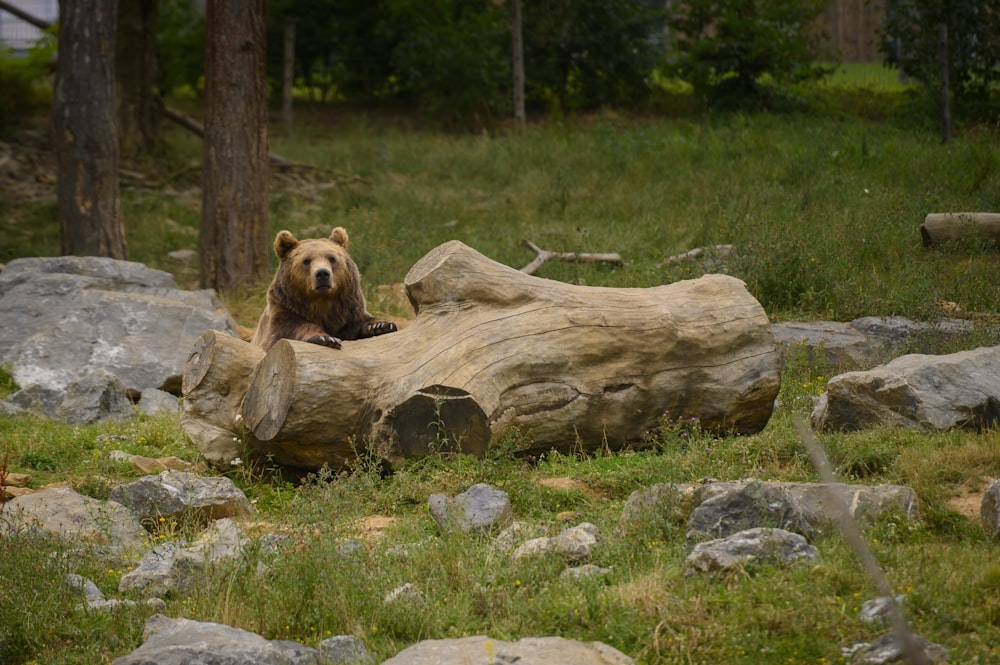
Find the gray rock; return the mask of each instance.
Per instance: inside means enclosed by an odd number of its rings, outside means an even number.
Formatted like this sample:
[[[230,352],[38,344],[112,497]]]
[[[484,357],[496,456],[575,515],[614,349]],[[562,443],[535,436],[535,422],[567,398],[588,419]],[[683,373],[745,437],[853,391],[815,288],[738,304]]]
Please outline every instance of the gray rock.
[[[49,417],[59,419],[72,424],[88,424],[106,420],[127,421],[134,416],[132,405],[128,398],[125,386],[119,377],[112,373],[103,369],[90,369],[79,379],[68,386],[57,412],[47,413]]]
[[[513,551],[518,544],[530,539],[540,537],[543,530],[537,525],[519,521],[515,521],[502,530],[495,539],[493,544],[495,549],[501,552],[506,553]]]
[[[70,573],[66,577],[64,583],[65,587],[81,594],[86,602],[103,601],[105,597],[98,587],[89,579],[79,575]]]
[[[744,567],[753,562],[771,563],[786,566],[801,560],[813,561],[818,555],[817,549],[811,545],[799,534],[775,528],[753,528],[733,534],[724,538],[698,543],[688,557],[686,574],[722,572]]]
[[[514,521],[509,496],[504,492],[481,483],[474,485],[451,499],[439,494],[430,495],[428,502],[431,514],[443,533],[451,533],[457,530],[463,532],[484,531],[495,528],[502,528]]]
[[[142,392],[141,397],[136,406],[137,412],[144,415],[157,415],[161,413],[179,413],[181,408],[179,399],[171,393],[154,388],[149,388]]]
[[[831,499],[831,491],[847,509],[849,515],[861,524],[869,524],[883,515],[894,512],[911,519],[918,519],[918,500],[912,488],[890,484],[874,485],[806,483],[749,480],[683,484],[664,483],[632,492],[623,509],[621,520],[624,525],[644,522],[658,517],[676,521],[686,519],[693,514],[694,510],[710,499],[720,502],[727,501],[721,497],[745,492],[748,482],[760,483],[778,497],[790,498],[802,518],[816,531],[837,528],[836,522],[839,518],[834,509],[836,501]],[[745,528],[760,526],[774,526],[774,513],[770,510],[758,511],[763,523],[755,523],[749,518],[740,524]],[[699,515],[698,520],[707,520],[708,513]]]
[[[610,574],[613,569],[601,567],[593,564],[586,564],[581,566],[573,567],[565,569],[560,575],[561,578],[568,579],[582,579],[600,577]]]
[[[138,264],[104,257],[59,257],[23,258],[11,261],[0,274],[0,356],[0,364],[10,366],[13,378],[23,389],[35,385],[61,391],[91,369],[102,368],[118,376],[129,391],[141,392],[150,387],[178,393],[188,352],[199,335],[209,328],[235,333],[237,327],[211,291],[180,291],[170,274]]]
[[[321,641],[318,648],[323,663],[331,665],[374,665],[374,658],[361,640],[354,635],[337,635]]]
[[[1000,478],[992,482],[987,488],[982,497],[980,511],[981,520],[984,528],[988,533],[995,535],[1000,535]]]
[[[787,488],[779,484],[764,483],[754,478],[731,486],[700,503],[692,512],[687,523],[687,540],[692,543],[702,540],[722,538],[754,527],[773,527],[813,537],[814,527],[799,503]]]
[[[968,334],[973,327],[969,321],[957,319],[945,319],[934,322],[918,322],[902,317],[862,317],[848,323],[829,321],[773,323],[772,330],[776,343],[781,347],[783,356],[786,360],[796,347],[805,347],[811,361],[820,361],[832,367],[844,370],[855,369],[886,361],[898,355],[899,348],[930,347],[941,341]]]
[[[867,600],[862,604],[859,615],[859,618],[862,623],[875,624],[890,626],[893,621],[893,614],[897,608],[901,606],[904,600],[903,596],[882,596]]]
[[[110,551],[122,553],[142,549],[148,536],[130,512],[122,505],[113,501],[101,501],[81,495],[68,487],[54,487],[15,498],[0,506],[0,513],[11,529],[38,529],[76,541],[94,545]]]
[[[158,614],[147,619],[141,646],[130,654],[114,659],[112,665],[203,665],[295,665],[299,663],[319,663],[319,659],[305,660],[306,656],[316,652],[306,647],[292,648],[286,643],[276,643],[251,632],[213,622],[200,622],[182,618],[171,618]]]
[[[157,518],[174,516],[189,512],[195,512],[209,520],[248,515],[251,511],[251,505],[243,492],[228,478],[223,476],[213,477],[203,476],[190,472],[167,470],[155,476],[145,476],[133,482],[116,486],[111,492],[111,499],[128,507],[139,520],[152,520]]]
[[[523,638],[515,642],[495,640],[485,636],[473,636],[464,638],[422,641],[405,649],[381,665],[467,665],[471,663],[480,663],[530,665],[634,665],[634,661],[616,649],[600,642],[585,643],[560,637],[543,637]]]
[[[912,488],[895,484],[864,485],[840,483],[779,483],[786,488],[804,513],[806,521],[818,528],[827,528],[834,526],[839,517],[834,508],[836,501],[831,502],[830,496],[831,492],[847,510],[849,516],[860,524],[870,524],[887,513],[897,513],[910,519],[917,519],[919,516],[917,495]]]
[[[189,547],[182,547],[176,543],[170,542],[159,545],[140,559],[138,566],[120,577],[119,592],[138,590],[147,595],[160,596],[170,591],[183,590],[199,582],[202,571],[211,563],[235,559],[242,556],[249,544],[249,540],[232,520],[222,519],[212,523],[200,537]]]
[[[871,642],[859,643],[842,650],[844,657],[850,659],[849,664],[854,665],[883,665],[887,663],[904,663],[904,652],[900,640],[894,631],[882,635]],[[916,648],[923,653],[928,663],[947,663],[949,659],[947,650],[940,645],[933,643],[918,635],[912,635]]]
[[[850,372],[833,377],[811,414],[814,429],[851,431],[879,425],[887,425],[915,429],[947,430],[954,428],[981,430],[1000,422],[1000,345],[940,356],[913,354],[900,357],[885,365],[863,372]]]
[[[532,539],[524,543],[513,552],[512,557],[515,561],[549,552],[555,552],[571,563],[582,563],[591,557],[593,550],[601,541],[601,536],[597,527],[591,523],[586,522],[564,530],[559,534],[553,537],[543,537]]]

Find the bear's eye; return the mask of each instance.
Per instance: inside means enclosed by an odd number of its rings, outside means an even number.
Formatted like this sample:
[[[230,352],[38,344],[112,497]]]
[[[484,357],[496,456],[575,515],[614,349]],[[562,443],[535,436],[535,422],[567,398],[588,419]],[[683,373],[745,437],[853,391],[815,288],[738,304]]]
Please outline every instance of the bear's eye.
[[[328,255],[328,260],[331,265],[335,265],[337,261],[337,259],[334,255],[330,255],[329,257]]]
[[[311,263],[312,259],[311,258],[307,258],[303,260],[303,264],[307,266],[309,266]]]

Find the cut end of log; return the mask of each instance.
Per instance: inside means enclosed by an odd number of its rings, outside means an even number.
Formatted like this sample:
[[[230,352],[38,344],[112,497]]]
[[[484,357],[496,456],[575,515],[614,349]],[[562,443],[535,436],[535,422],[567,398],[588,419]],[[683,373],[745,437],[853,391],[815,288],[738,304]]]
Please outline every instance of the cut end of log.
[[[385,418],[383,430],[394,443],[393,449],[404,458],[420,458],[431,452],[464,453],[480,457],[485,453],[491,437],[491,432],[486,414],[470,394],[463,390],[441,385],[435,385],[424,388],[392,409]]]

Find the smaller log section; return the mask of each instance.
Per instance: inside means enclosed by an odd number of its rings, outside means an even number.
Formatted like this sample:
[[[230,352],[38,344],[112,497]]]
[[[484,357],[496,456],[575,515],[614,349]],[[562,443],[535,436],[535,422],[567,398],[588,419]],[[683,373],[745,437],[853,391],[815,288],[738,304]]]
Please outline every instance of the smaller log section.
[[[413,266],[405,280],[406,292],[417,314],[415,321],[397,333],[364,340],[345,341],[341,350],[283,339],[261,359],[246,342],[209,331],[198,342],[185,371],[185,429],[201,450],[240,441],[245,449],[283,465],[306,469],[342,465],[371,450],[390,463],[436,450],[483,454],[493,442],[516,429],[531,453],[619,448],[642,441],[665,417],[695,419],[709,432],[755,433],[767,424],[780,383],[780,358],[766,314],[739,279],[717,274],[651,288],[584,287],[531,276],[487,258],[455,240],[435,249]]]
[[[963,213],[929,213],[920,227],[923,245],[927,247],[946,243],[978,238],[991,242],[996,246],[1000,248],[1000,213],[980,212],[967,212]]]

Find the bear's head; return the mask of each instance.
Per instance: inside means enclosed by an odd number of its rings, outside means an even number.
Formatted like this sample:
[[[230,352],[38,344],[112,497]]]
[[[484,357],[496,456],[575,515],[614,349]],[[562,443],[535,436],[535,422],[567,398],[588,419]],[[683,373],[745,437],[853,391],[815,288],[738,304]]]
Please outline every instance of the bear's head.
[[[279,262],[280,283],[305,298],[333,298],[348,290],[357,288],[358,270],[347,251],[348,235],[343,227],[335,227],[327,239],[298,240],[287,230],[280,231],[275,239],[274,246]]]

